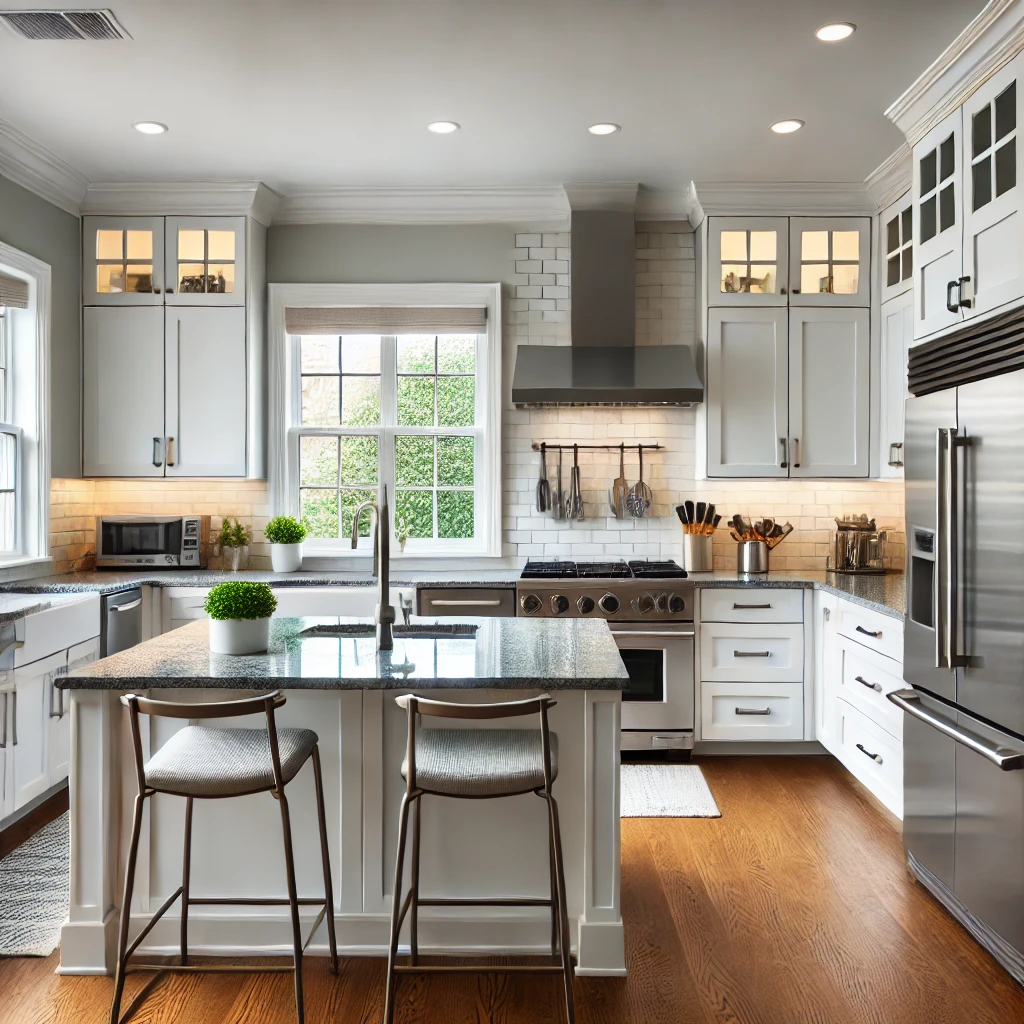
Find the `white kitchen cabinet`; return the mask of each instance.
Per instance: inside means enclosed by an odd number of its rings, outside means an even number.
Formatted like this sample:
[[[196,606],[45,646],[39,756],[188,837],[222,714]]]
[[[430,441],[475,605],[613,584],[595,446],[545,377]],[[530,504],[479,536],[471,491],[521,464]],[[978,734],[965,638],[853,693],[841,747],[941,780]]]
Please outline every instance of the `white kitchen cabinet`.
[[[803,623],[729,623],[707,622],[702,620],[700,631],[700,675],[702,681],[717,681],[761,683],[802,682],[804,669]]]
[[[166,304],[178,306],[244,306],[246,294],[246,225],[244,217],[167,217],[165,226],[167,279]]]
[[[11,731],[13,707],[13,672],[3,670],[0,674],[0,820],[6,817],[14,811],[14,772],[13,768],[14,750],[11,738]]]
[[[167,440],[166,475],[191,477],[212,476],[244,476],[246,471],[246,443],[247,435],[246,316],[244,307],[216,308],[189,308],[167,307],[165,311],[165,381],[164,420]]]
[[[903,478],[904,424],[905,399],[910,396],[907,387],[908,355],[913,343],[913,322],[914,298],[912,292],[908,291],[882,304],[881,310],[881,377],[879,421],[879,477],[897,480]]]
[[[11,743],[14,751],[14,811],[48,789],[51,784],[50,780],[47,747],[49,727],[49,704],[52,682],[58,672],[66,668],[67,649],[13,670],[14,681]]]
[[[913,289],[914,238],[913,225],[913,193],[909,191],[879,215],[879,264],[881,268],[881,298],[882,304]]]
[[[790,218],[790,237],[789,306],[869,306],[870,300],[870,218],[799,218]]]
[[[83,258],[83,304],[87,306],[143,306],[164,305],[164,217],[101,217],[89,216],[82,220]]]
[[[47,719],[48,725],[47,748],[48,781],[51,786],[69,776],[71,727],[70,694],[54,685],[58,679],[66,675],[70,671],[95,662],[100,657],[100,640],[98,636],[84,642],[77,644],[66,651],[63,662],[50,677],[47,704]],[[59,654],[54,658],[59,661]]]
[[[702,684],[701,709],[701,734],[703,740],[727,740],[756,742],[771,741],[798,741],[804,738],[803,686],[799,683],[746,683],[708,682]]]
[[[745,307],[784,306],[788,305],[788,252],[789,220],[784,217],[765,218],[753,217],[712,217],[709,223],[709,291],[708,306],[741,306]]]
[[[88,307],[83,310],[83,468],[85,476],[133,477],[162,476],[164,472],[164,310],[157,307],[126,309]]]
[[[788,415],[788,368],[787,311],[783,308],[751,310],[721,308],[709,310],[707,347],[708,369],[707,375],[708,473],[714,477],[787,477]]]
[[[869,473],[870,355],[870,318],[868,309],[849,308],[819,309],[791,308],[789,336],[789,476],[794,477],[867,477]]]

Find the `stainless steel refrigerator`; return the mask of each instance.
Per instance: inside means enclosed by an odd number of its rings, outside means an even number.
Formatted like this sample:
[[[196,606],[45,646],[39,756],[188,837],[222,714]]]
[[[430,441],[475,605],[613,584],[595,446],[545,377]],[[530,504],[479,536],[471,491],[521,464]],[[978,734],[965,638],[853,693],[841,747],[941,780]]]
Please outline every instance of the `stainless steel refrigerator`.
[[[909,399],[906,408],[905,467],[908,568],[904,661],[904,678],[910,687],[889,697],[904,710],[904,839],[909,865],[918,878],[1022,984],[1024,976],[1024,369]]]

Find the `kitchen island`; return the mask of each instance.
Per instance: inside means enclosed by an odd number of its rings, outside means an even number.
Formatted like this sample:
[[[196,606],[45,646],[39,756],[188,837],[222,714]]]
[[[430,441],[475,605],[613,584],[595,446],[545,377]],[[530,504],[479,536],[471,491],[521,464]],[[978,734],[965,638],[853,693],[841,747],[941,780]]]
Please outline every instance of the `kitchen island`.
[[[406,726],[393,697],[410,691],[470,703],[554,694],[551,724],[559,739],[559,773],[554,788],[561,812],[568,909],[580,975],[625,974],[619,895],[619,739],[621,691],[629,680],[606,622],[588,620],[481,619],[407,635],[397,626],[394,651],[378,652],[370,623],[334,618],[276,618],[267,653],[238,658],[209,653],[207,620],[200,620],[71,673],[60,684],[71,692],[71,907],[62,933],[60,974],[103,974],[112,972],[120,913],[131,913],[133,936],[180,883],[184,801],[164,794],[152,797],[144,820],[133,906],[119,907],[135,786],[127,712],[118,699],[126,691],[161,699],[202,702],[281,689],[289,700],[276,716],[280,725],[316,730],[323,764],[339,952],[345,955],[386,955]],[[423,891],[445,897],[546,896],[548,881],[547,825],[541,802],[528,795],[494,801],[426,800],[423,827]],[[285,876],[278,811],[268,793],[225,800],[196,802],[193,828],[192,889],[195,896],[284,896]],[[421,914],[420,949],[427,954],[544,954],[549,950],[549,914],[534,908],[447,908]],[[190,912],[190,951],[210,955],[288,954],[292,944],[287,907],[202,906]],[[323,893],[311,768],[308,763],[289,786],[299,896]],[[138,952],[152,956],[175,955],[179,928],[173,910],[150,933]],[[143,718],[143,753],[148,759],[186,720]],[[326,954],[326,930],[322,924],[308,949]]]

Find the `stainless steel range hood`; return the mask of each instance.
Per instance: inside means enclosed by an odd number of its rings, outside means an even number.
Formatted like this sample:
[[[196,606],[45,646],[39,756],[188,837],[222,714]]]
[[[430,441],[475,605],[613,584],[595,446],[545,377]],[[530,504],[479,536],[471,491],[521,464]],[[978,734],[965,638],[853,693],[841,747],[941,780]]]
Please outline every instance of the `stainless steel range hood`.
[[[573,204],[571,224],[571,346],[518,346],[512,388],[512,402],[518,406],[549,405],[688,405],[703,401],[703,388],[695,367],[692,350],[686,345],[635,347],[635,225],[632,209],[579,209]]]

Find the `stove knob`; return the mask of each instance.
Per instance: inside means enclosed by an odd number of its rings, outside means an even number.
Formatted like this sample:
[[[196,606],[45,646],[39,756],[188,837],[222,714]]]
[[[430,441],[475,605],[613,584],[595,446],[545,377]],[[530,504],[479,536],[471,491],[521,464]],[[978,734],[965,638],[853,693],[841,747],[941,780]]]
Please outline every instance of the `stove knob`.
[[[662,593],[655,596],[655,609],[659,614],[663,614],[666,612],[667,604],[667,594]]]
[[[567,597],[563,595],[554,595],[551,599],[550,604],[553,614],[558,615],[564,614],[569,608],[569,601]]]
[[[535,614],[542,608],[542,600],[535,594],[528,594],[521,598],[520,604],[523,610],[527,614]]]
[[[595,607],[595,601],[590,596],[581,596],[577,602],[577,608],[581,614],[585,615],[591,613]]]
[[[679,614],[685,611],[685,600],[680,594],[673,594],[669,597],[668,606],[669,613]]]
[[[638,598],[637,605],[638,612],[642,615],[650,615],[656,608],[656,603],[654,598],[649,594],[643,594]]]
[[[599,601],[599,605],[602,611],[608,614],[614,614],[620,609],[620,601],[613,593],[606,593]]]

